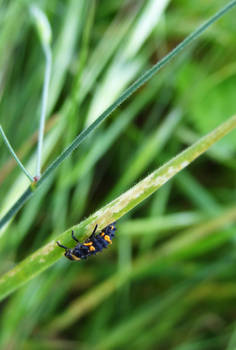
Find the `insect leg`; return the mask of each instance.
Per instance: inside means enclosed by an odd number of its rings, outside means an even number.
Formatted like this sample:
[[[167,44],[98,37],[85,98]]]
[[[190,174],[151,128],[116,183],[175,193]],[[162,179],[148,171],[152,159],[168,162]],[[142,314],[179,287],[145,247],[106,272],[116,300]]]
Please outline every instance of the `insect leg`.
[[[98,226],[96,223],[96,225],[90,237],[89,236],[90,239],[94,236]]]
[[[66,250],[70,249],[61,244],[60,243],[58,240],[57,242],[56,242],[58,246],[65,249]]]
[[[72,229],[72,238],[77,242],[79,242],[77,238],[75,237],[74,232]]]

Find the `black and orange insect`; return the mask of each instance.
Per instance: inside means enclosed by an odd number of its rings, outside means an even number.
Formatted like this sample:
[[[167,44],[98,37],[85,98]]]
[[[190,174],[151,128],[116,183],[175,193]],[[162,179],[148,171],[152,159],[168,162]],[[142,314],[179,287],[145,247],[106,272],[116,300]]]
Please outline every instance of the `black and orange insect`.
[[[100,233],[96,234],[97,226],[99,225],[96,225],[93,231],[91,236],[83,243],[80,243],[78,240],[74,235],[74,231],[72,231],[72,237],[77,243],[77,245],[73,248],[68,248],[63,245],[58,241],[57,240],[57,245],[60,247],[65,249],[65,254],[64,254],[68,259],[72,260],[76,260],[87,259],[88,256],[94,255],[98,252],[102,251],[104,247],[105,249],[110,244],[112,244],[112,239],[114,238],[116,229],[115,224],[114,222],[103,229]]]

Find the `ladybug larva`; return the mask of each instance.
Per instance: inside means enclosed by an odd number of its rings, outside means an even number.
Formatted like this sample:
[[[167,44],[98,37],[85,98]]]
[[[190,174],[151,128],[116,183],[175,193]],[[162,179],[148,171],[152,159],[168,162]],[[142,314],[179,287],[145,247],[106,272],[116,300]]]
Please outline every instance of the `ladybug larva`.
[[[94,255],[98,252],[102,251],[104,247],[106,249],[108,245],[112,244],[112,239],[114,238],[116,229],[115,224],[115,222],[114,222],[103,229],[100,233],[96,234],[97,226],[99,225],[96,225],[91,235],[84,243],[80,243],[74,234],[74,231],[72,231],[72,237],[77,243],[77,244],[74,248],[70,248],[66,247],[63,245],[58,241],[56,242],[58,246],[65,249],[65,254],[64,254],[67,258],[71,260],[76,261],[83,259],[87,259],[88,256]]]

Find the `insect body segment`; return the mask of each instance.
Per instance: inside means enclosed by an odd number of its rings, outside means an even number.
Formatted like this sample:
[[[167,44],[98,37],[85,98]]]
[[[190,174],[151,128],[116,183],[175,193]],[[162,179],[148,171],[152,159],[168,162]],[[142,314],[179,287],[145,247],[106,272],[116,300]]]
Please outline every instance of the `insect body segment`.
[[[96,234],[97,224],[95,227],[91,236],[84,243],[80,243],[76,237],[74,235],[74,231],[72,231],[72,237],[77,243],[77,245],[73,248],[68,248],[58,242],[57,243],[58,246],[65,249],[65,254],[64,254],[68,259],[72,260],[76,260],[87,259],[88,256],[92,255],[96,255],[96,253],[101,251],[109,245],[112,244],[112,240],[115,236],[116,227],[114,222],[103,229],[100,233]]]

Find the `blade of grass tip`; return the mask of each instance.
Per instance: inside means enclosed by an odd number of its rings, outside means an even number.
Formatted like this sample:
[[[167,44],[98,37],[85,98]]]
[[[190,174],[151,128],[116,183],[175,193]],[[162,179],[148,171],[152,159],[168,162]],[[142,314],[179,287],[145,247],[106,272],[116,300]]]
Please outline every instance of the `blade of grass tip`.
[[[6,135],[3,130],[2,126],[0,124],[0,132],[7,147],[10,152],[14,158],[21,169],[30,181],[30,182],[34,182],[34,179],[29,173],[23,165],[17,156],[9,142]]]
[[[174,49],[150,69],[148,70],[128,88],[124,92],[113,104],[109,107],[87,128],[81,132],[67,148],[51,163],[37,183],[37,188],[39,188],[42,184],[53,171],[69,156],[90,133],[94,130],[119,106],[127,99],[137,90],[149,80],[162,68],[171,60],[185,48],[191,43],[199,37],[204,31],[234,7],[236,6],[236,0],[233,0],[214,15],[210,19],[204,23],[186,38]],[[4,226],[6,222],[10,220],[13,215],[16,214],[33,193],[29,187],[3,217],[0,221],[0,228]]]
[[[145,178],[133,187],[104,207],[93,214],[89,218],[63,233],[57,238],[66,246],[71,243],[71,229],[73,229],[79,240],[88,238],[96,224],[98,224],[98,229],[105,227],[110,223],[115,221],[131,210],[158,189],[170,179],[203,153],[212,145],[236,127],[236,115],[202,138],[193,145],[185,150]],[[46,269],[54,263],[61,257],[62,253],[58,248],[54,239],[43,247],[27,258],[6,274],[0,279],[0,300],[25,283]]]

